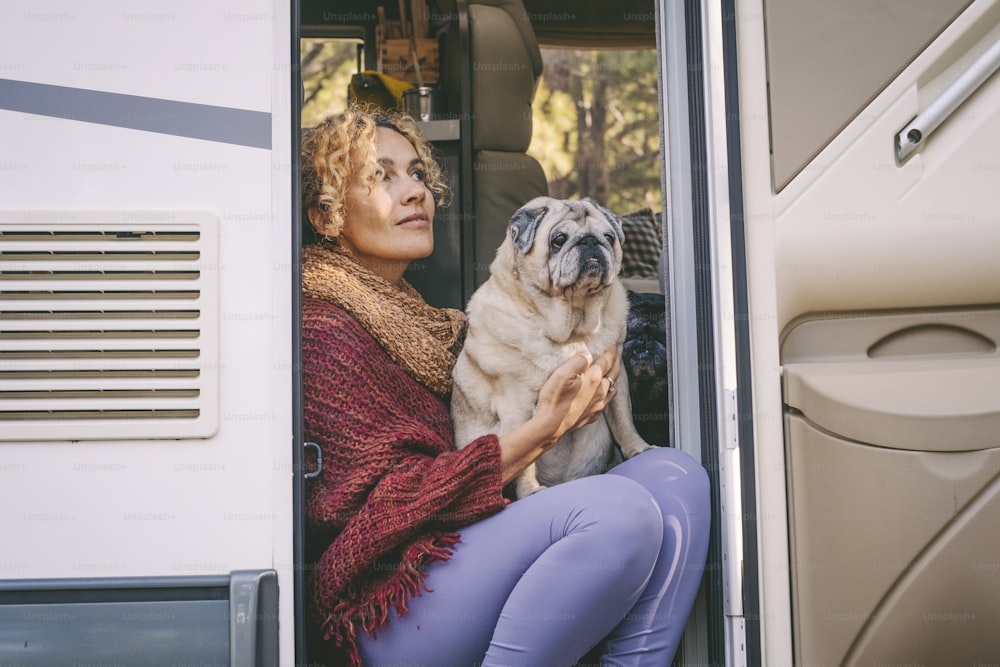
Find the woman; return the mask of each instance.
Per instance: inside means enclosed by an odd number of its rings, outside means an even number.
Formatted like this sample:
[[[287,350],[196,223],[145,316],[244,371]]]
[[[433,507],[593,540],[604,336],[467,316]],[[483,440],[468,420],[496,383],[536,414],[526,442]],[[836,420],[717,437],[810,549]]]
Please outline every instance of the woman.
[[[432,253],[435,200],[448,194],[439,169],[412,119],[352,109],[324,121],[302,144],[303,194],[309,225],[304,231],[318,236],[303,252],[303,346],[306,438],[322,447],[323,471],[306,489],[309,610],[315,632],[311,657],[346,654],[351,664],[500,665],[571,665],[601,641],[605,665],[669,665],[700,581],[708,540],[709,508],[707,476],[698,463],[677,449],[661,448],[646,452],[604,474],[556,486],[508,505],[502,487],[567,432],[595,420],[613,393],[621,365],[614,349],[594,360],[577,355],[555,371],[540,392],[535,417],[506,434],[485,434],[460,452],[455,449],[448,409],[452,367],[461,347],[465,321],[459,310],[430,308],[402,278],[409,263]]]

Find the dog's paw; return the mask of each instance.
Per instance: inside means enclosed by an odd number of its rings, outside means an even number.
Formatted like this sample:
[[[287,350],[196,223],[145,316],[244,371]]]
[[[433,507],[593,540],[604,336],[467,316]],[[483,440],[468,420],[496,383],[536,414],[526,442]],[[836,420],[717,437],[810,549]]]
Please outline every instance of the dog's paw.
[[[522,499],[549,487],[536,483],[532,484],[517,484],[515,490],[517,499]]]
[[[655,447],[647,443],[643,442],[641,443],[635,443],[631,446],[627,448],[622,448],[622,454],[625,459],[630,459],[637,455]]]

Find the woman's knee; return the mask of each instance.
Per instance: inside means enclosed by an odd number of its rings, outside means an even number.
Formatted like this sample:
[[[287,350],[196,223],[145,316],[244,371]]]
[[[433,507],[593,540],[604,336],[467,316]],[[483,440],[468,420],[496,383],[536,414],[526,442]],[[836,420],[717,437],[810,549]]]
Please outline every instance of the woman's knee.
[[[684,451],[671,447],[658,447],[649,450],[623,463],[610,472],[634,479],[648,487],[652,484],[676,487],[680,485],[701,497],[708,497],[710,482],[707,471],[699,461]]]
[[[698,497],[707,499],[709,494],[710,482],[707,471],[701,463],[686,452],[673,448],[662,448],[664,458],[668,459],[677,471],[677,482],[681,483]]]
[[[664,530],[662,514],[654,498],[643,485],[626,477],[602,475],[575,481],[581,483],[578,488],[586,501],[586,511],[578,515],[587,528],[599,531],[603,542],[620,547],[639,558],[655,559]]]
[[[689,474],[700,475],[705,474],[707,479],[707,474],[703,465],[695,458],[683,450],[673,447],[655,447],[644,452],[641,456],[667,463],[677,470],[678,474]]]

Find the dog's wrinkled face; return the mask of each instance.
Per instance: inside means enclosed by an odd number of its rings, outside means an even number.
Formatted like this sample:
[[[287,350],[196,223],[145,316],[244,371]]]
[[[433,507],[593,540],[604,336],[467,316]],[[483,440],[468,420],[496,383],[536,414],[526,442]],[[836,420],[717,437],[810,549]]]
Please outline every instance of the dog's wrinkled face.
[[[515,266],[519,274],[543,291],[553,294],[597,291],[613,283],[620,271],[624,236],[620,220],[609,211],[591,200],[560,200],[547,197],[539,197],[529,202],[512,216],[509,225],[510,240],[516,252]]]

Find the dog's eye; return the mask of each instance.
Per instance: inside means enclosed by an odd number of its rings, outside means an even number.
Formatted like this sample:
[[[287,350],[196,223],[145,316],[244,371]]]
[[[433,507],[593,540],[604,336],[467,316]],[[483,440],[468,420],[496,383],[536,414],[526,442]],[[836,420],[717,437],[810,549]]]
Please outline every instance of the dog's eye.
[[[616,237],[615,235],[611,233],[606,233],[605,237],[609,243],[613,246],[615,243]]]
[[[565,243],[567,239],[567,235],[560,233],[552,237],[550,244],[553,249],[560,249]]]

